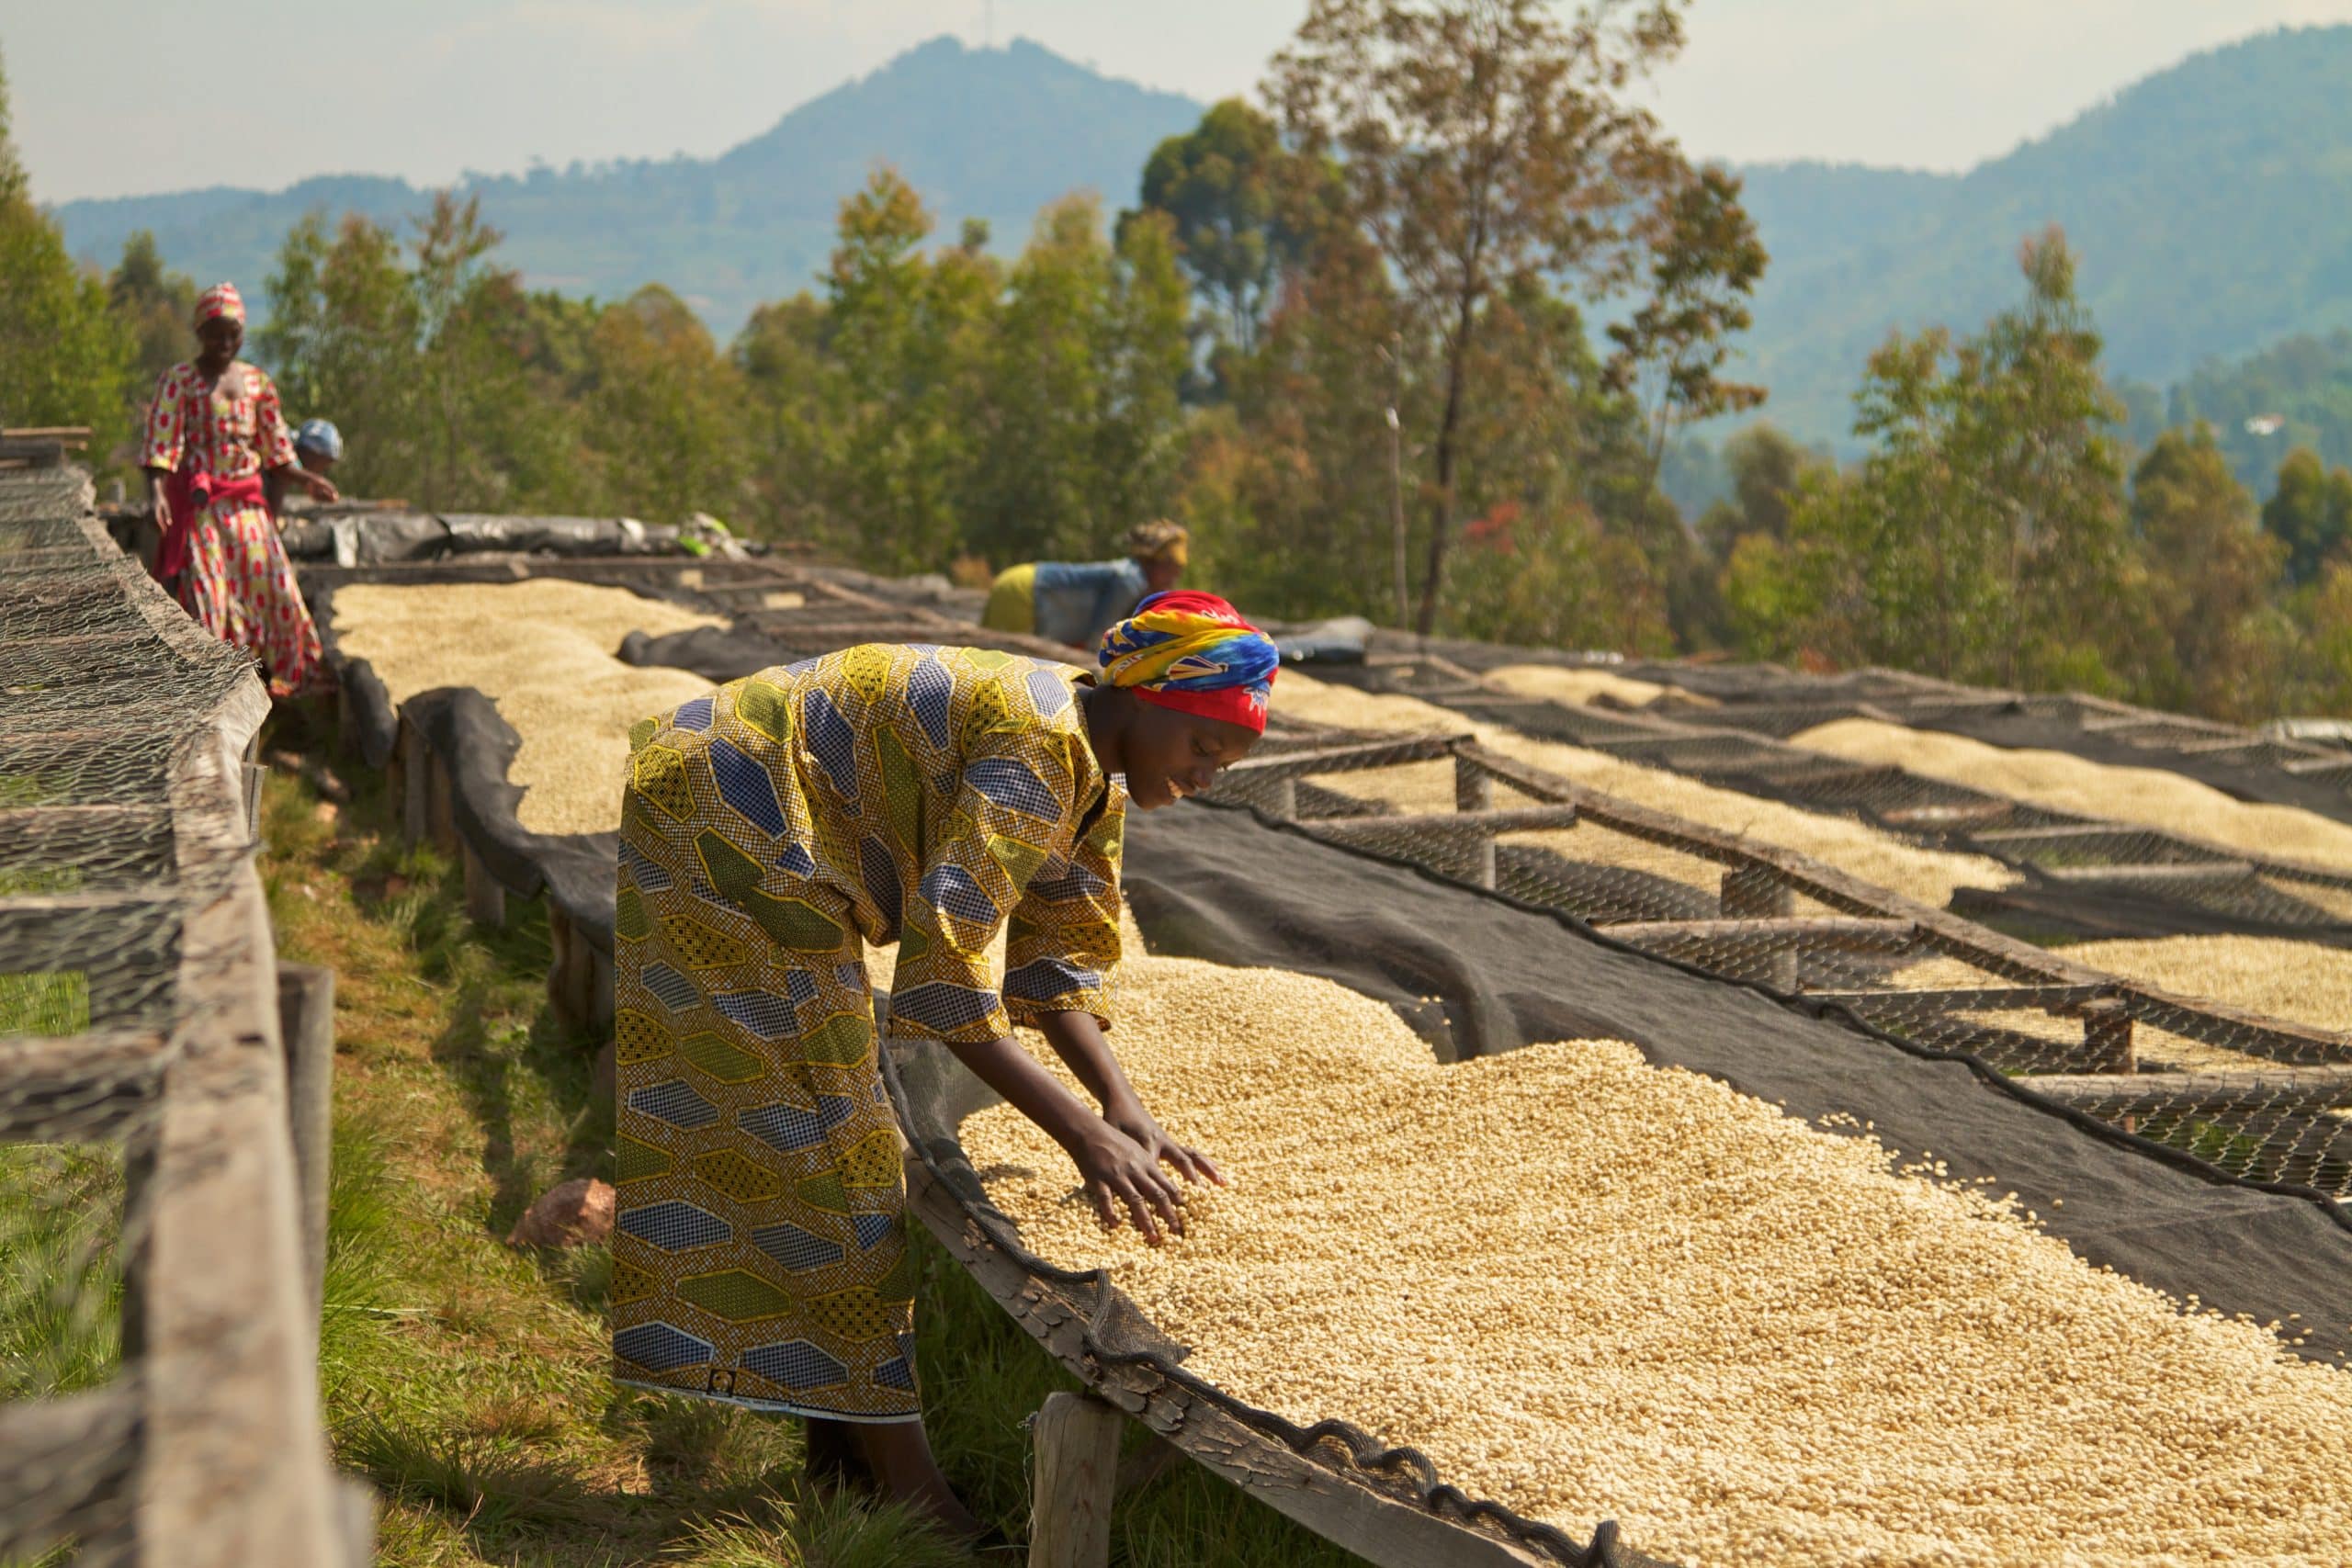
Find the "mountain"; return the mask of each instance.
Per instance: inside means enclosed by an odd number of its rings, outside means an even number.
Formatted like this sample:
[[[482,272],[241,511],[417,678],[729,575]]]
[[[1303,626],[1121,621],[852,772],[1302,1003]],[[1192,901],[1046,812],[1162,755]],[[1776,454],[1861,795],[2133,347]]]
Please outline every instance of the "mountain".
[[[2079,288],[2106,337],[2109,376],[2167,385],[2211,356],[2243,356],[2288,335],[2352,325],[2352,27],[2278,30],[2192,57],[2127,89],[2046,136],[1958,176],[1799,164],[1742,170],[1772,263],[1758,292],[1744,374],[1772,388],[1768,415],[1805,438],[1845,437],[1864,358],[1890,330],[1942,322],[1969,331],[2022,294],[2015,259],[2019,240],[2055,220],[2080,254]]]
[[[972,49],[944,36],[791,111],[768,131],[713,159],[676,159],[469,179],[463,187],[508,237],[499,254],[535,285],[611,299],[659,280],[686,298],[721,334],[733,332],[756,305],[809,287],[830,251],[836,209],[880,163],[893,165],[921,191],[949,236],[967,216],[988,220],[1000,244],[1018,246],[1040,207],[1074,188],[1093,188],[1112,208],[1132,201],[1143,163],[1159,140],[1193,127],[1203,107],[1186,97],[1103,77],[1023,39],[1001,49]],[[284,233],[308,211],[351,212],[401,224],[429,205],[429,194],[395,178],[329,175],[272,193],[219,187],[180,194],[64,203],[54,210],[73,253],[109,265],[132,231],[153,229],[169,264],[200,281],[234,277],[257,305]]]
[[[2190,58],[2137,84],[2051,133],[1960,175],[1814,163],[1745,167],[1747,199],[1771,254],[1739,373],[1772,389],[1766,414],[1808,442],[1849,440],[1851,396],[1869,352],[1891,331],[1943,322],[1966,332],[2021,295],[2015,260],[2019,240],[2056,220],[2081,252],[2080,289],[2107,336],[2109,374],[2161,386],[2178,383],[2207,358],[2246,356],[2291,335],[2352,326],[2352,26],[2277,31]],[[467,186],[509,238],[501,254],[537,285],[613,299],[656,279],[684,295],[723,335],[759,304],[808,286],[829,252],[835,209],[879,161],[893,164],[922,190],[950,236],[964,217],[987,219],[1000,247],[1017,248],[1039,207],[1073,187],[1092,186],[1113,206],[1132,199],[1142,164],[1156,141],[1197,121],[1197,103],[1100,76],[1029,41],[978,51],[943,37],[790,112],[769,131],[719,156],[471,178]],[[202,279],[234,276],[256,298],[287,228],[314,208],[400,221],[424,209],[427,197],[400,180],[335,175],[272,194],[229,189],[67,204],[57,210],[74,253],[107,264],[133,229],[153,228],[170,264]]]

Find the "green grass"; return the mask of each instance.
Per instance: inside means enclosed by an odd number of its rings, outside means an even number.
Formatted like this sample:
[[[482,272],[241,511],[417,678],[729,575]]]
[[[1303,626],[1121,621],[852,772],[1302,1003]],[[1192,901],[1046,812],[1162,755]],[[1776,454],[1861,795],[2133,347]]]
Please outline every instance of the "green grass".
[[[379,1488],[379,1562],[408,1568],[605,1568],[655,1563],[703,1568],[933,1568],[965,1560],[899,1511],[815,1499],[803,1487],[799,1425],[699,1402],[617,1390],[609,1382],[604,1309],[610,1261],[601,1248],[522,1255],[499,1241],[535,1195],[571,1176],[609,1175],[612,1109],[591,1097],[593,1042],[566,1034],[544,1008],[548,935],[537,906],[510,900],[508,930],[477,934],[462,920],[460,881],[436,854],[399,849],[395,823],[373,782],[333,821],[300,780],[275,774],[266,782],[265,874],[283,958],[336,969],[336,1137],[321,1382],[337,1461]],[[1016,1535],[1025,1533],[1029,1448],[1024,1421],[1053,1388],[1076,1386],[936,1247],[920,1236],[919,1354],[933,1443],[957,1488],[978,1513]],[[1357,1562],[1194,1467],[1181,1465],[1122,1499],[1114,1518],[1114,1561],[1136,1568],[1333,1568]]]
[[[69,1393],[107,1382],[119,1365],[121,1280],[119,1242],[123,1193],[121,1159],[113,1148],[58,1145],[0,1145],[0,1403]]]
[[[86,1032],[90,1025],[90,996],[87,974],[81,970],[0,973],[0,1035],[19,1034],[63,1037]]]

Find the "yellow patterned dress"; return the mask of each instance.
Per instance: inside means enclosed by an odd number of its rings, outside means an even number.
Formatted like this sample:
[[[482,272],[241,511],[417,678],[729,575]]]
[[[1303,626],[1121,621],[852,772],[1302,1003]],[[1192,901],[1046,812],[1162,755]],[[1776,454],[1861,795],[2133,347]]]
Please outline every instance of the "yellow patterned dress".
[[[617,1380],[775,1411],[850,1420],[910,1420],[920,1414],[912,1356],[913,1274],[903,1231],[898,1129],[881,1081],[864,943],[900,944],[890,1015],[895,1033],[982,1043],[1050,1010],[1087,1010],[1106,1021],[1115,962],[1124,794],[1100,769],[1085,733],[1075,669],[980,649],[868,645],[746,678],[637,726],[625,802],[617,897],[618,1204],[612,1295]],[[987,950],[1009,919],[1006,974],[1000,992]]]

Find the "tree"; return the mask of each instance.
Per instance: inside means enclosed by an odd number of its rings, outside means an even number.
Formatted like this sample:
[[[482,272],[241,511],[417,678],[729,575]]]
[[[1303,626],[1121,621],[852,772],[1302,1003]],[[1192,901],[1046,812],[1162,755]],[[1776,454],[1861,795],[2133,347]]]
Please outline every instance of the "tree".
[[[1440,390],[1420,431],[1432,468],[1426,491],[1425,563],[1416,619],[1424,635],[1435,626],[1460,499],[1463,424],[1478,392],[1471,371],[1485,313],[1511,287],[1566,278],[1600,293],[1633,287],[1659,238],[1659,205],[1686,188],[1689,168],[1646,111],[1623,101],[1627,86],[1679,48],[1681,0],[1591,4],[1564,23],[1543,0],[1314,0],[1293,44],[1275,59],[1270,93],[1302,156],[1340,159],[1343,210],[1374,243],[1395,279],[1403,356],[1431,365]]]
[[[2136,656],[2137,629],[2117,622],[2129,571],[2114,403],[2098,372],[2099,337],[2074,294],[2073,260],[2054,230],[2021,247],[2026,300],[1994,318],[1977,336],[1956,342],[1941,328],[1891,339],[1871,356],[1857,402],[1856,433],[1873,445],[1855,474],[1801,482],[1790,514],[1788,546],[1742,542],[1725,581],[1734,619],[1773,651],[1808,650],[1839,661],[1876,660],[1920,668],[1951,679],[2042,687],[2110,688]]]
[[[141,230],[131,234],[126,242],[121,261],[107,280],[108,306],[130,338],[130,386],[133,406],[141,409],[159,378],[171,367],[193,356],[192,317],[197,290],[189,277],[166,269],[153,232]]]
[[[2289,547],[2258,526],[2253,499],[2236,480],[2210,427],[2200,423],[2192,433],[2167,430],[2152,446],[2133,474],[2131,518],[2146,560],[2145,614],[2159,641],[2141,686],[2143,697],[2161,705],[2238,720],[2270,709],[2278,672],[2271,661],[2279,646],[2279,626],[2269,602]]]
[[[5,71],[0,69],[0,423],[22,425],[87,425],[94,433],[93,452],[108,453],[126,433],[130,336],[109,310],[104,280],[82,272],[70,258],[58,228],[32,201],[28,182],[11,141]]]
[[[1777,543],[1787,540],[1792,509],[1805,474],[1822,466],[1822,461],[1774,425],[1759,423],[1737,432],[1724,443],[1721,459],[1729,479],[1731,497],[1710,507],[1698,522],[1698,534],[1717,563],[1727,561],[1737,544],[1750,535],[1760,535]]]
[[[828,482],[832,529],[876,570],[935,570],[959,547],[974,451],[985,434],[973,394],[998,288],[998,268],[987,256],[968,249],[953,250],[934,264],[921,254],[933,222],[911,186],[885,168],[842,205],[827,284],[831,354],[840,376],[838,468]]]
[[[1208,306],[1216,333],[1244,355],[1254,352],[1280,276],[1303,259],[1310,236],[1299,214],[1309,166],[1285,151],[1274,120],[1236,97],[1213,104],[1194,130],[1162,141],[1148,160],[1140,184],[1141,212],[1121,215],[1119,235],[1141,214],[1165,214],[1175,253]]]
[[[594,342],[594,385],[586,408],[588,425],[605,457],[605,493],[618,511],[649,520],[674,524],[698,509],[738,515],[747,500],[751,463],[737,414],[742,400],[735,372],[693,310],[666,288],[648,284],[624,302],[601,312]]]
[[[1709,165],[1662,195],[1650,246],[1648,298],[1628,319],[1609,325],[1608,336],[1618,346],[1609,365],[1608,385],[1636,397],[1648,428],[1650,473],[1656,478],[1674,432],[1696,421],[1754,408],[1766,400],[1763,387],[1724,380],[1719,374],[1730,353],[1729,337],[1753,324],[1747,301],[1766,268],[1767,254],[1739,201],[1740,181],[1721,167]]]
[[[2262,527],[2283,545],[2286,552],[2285,571],[2290,583],[2305,584],[2316,580],[2324,562],[2352,538],[2352,472],[2341,468],[2327,471],[2318,454],[2309,447],[2297,447],[2280,463],[2275,492],[2260,512]]]

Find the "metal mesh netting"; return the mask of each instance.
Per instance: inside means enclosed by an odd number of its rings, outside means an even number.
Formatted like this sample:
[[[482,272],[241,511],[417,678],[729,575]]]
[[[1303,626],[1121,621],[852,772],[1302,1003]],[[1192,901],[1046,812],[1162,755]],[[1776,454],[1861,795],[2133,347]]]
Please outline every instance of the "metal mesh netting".
[[[134,1405],[109,1392],[124,1381],[128,1265],[141,1252],[144,1200],[132,1175],[154,1135],[166,1059],[194,1018],[189,915],[216,897],[243,856],[183,842],[173,812],[174,768],[180,749],[251,674],[244,656],[196,632],[88,519],[89,482],[79,471],[58,468],[0,471],[0,1559],[54,1551],[52,1561],[112,1562],[132,1550],[125,1476]]]
[[[1217,786],[1216,796],[1301,822],[1316,833],[1585,921],[1601,938],[1843,1018],[1914,1051],[1973,1057],[2007,1079],[2250,1181],[2347,1199],[2352,1183],[2352,1037],[2138,985],[1882,890],[1805,857],[1644,808],[1486,751],[1470,740],[1288,728]],[[2149,855],[2149,843],[2093,843],[2062,852]],[[1576,716],[1588,741],[1615,722],[1609,715]],[[1700,756],[1722,760],[1715,738],[1701,737]]]

